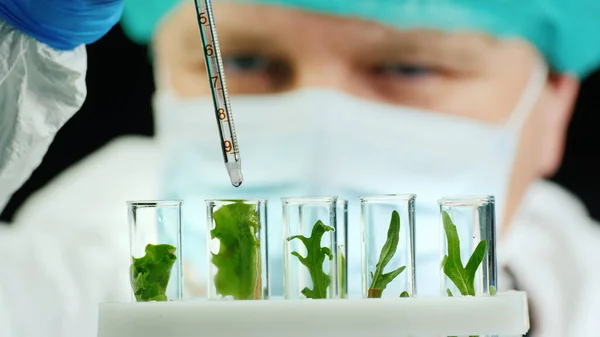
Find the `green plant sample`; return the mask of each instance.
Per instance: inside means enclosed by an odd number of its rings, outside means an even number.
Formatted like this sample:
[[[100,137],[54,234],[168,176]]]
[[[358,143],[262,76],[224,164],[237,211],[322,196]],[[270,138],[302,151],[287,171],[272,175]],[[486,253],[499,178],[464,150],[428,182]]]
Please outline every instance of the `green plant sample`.
[[[217,269],[214,279],[215,288],[218,295],[231,296],[237,300],[261,299],[262,295],[260,242],[258,236],[261,227],[255,207],[242,201],[236,201],[230,204],[223,206],[213,213],[215,227],[210,231],[211,239],[218,239],[220,243],[219,252],[212,255],[212,262]]]
[[[176,247],[166,244],[161,244],[157,245],[149,244],[145,247],[145,255],[140,258],[132,257],[132,264],[130,267],[130,282],[137,302],[160,301],[167,301],[166,291],[170,278],[172,268],[177,258],[175,254]]]
[[[331,282],[331,277],[323,271],[323,263],[327,257],[330,261],[334,258],[329,247],[321,247],[321,241],[324,234],[329,231],[334,231],[334,228],[326,225],[320,220],[315,223],[312,229],[311,236],[308,238],[302,235],[298,235],[287,238],[287,241],[298,239],[303,243],[307,251],[307,257],[300,256],[300,253],[294,251],[291,254],[297,257],[302,264],[308,269],[313,285],[313,289],[305,288],[300,292],[309,299],[325,299],[327,296],[327,289]]]
[[[463,267],[460,254],[460,241],[457,229],[449,215],[446,211],[443,211],[442,216],[444,229],[446,234],[448,250],[448,254],[444,258],[441,265],[445,274],[455,285],[463,296],[475,296],[475,291],[474,280],[477,270],[485,257],[487,244],[485,240],[480,241],[473,252],[466,265]],[[451,290],[447,289],[448,296],[453,296]]]
[[[393,211],[387,234],[387,239],[382,248],[375,272],[371,272],[372,281],[368,291],[368,298],[381,298],[383,292],[387,286],[391,282],[407,268],[403,266],[384,275],[384,269],[391,260],[396,252],[399,243],[400,223],[400,217],[398,211]],[[408,297],[408,292],[403,292],[399,297]]]

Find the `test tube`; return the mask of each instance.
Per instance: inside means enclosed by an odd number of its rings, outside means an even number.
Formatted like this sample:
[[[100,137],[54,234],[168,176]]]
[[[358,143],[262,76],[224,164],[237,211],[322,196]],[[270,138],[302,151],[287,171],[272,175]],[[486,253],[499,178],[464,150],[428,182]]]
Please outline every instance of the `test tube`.
[[[209,265],[208,298],[215,300],[259,300],[268,298],[268,279],[267,212],[267,201],[262,199],[244,199],[240,200],[207,200],[208,251]]]
[[[158,201],[127,201],[130,232],[130,254],[132,258],[130,268],[130,281],[132,289],[132,302],[172,301],[182,299],[182,269],[181,218],[181,208],[182,202],[177,200],[162,200]]]
[[[400,195],[391,194],[361,197],[362,265],[362,293],[364,298],[399,297],[409,297],[416,294],[415,261],[415,202],[416,196],[412,194]]]
[[[282,198],[283,209],[284,261],[284,298],[289,299],[333,299],[346,297],[344,290],[340,288],[346,281],[339,273],[347,273],[347,262],[344,257],[340,257],[340,252],[345,253],[347,246],[345,237],[347,230],[347,217],[337,218],[338,208],[343,211],[348,208],[344,201],[340,203],[337,197],[316,197],[312,198]],[[341,231],[342,235],[338,235]]]
[[[479,296],[487,294],[491,295],[495,294],[497,287],[497,265],[495,231],[495,204],[493,196],[466,196],[464,197],[448,197],[439,199],[440,215],[443,234],[441,242],[443,254],[441,268],[441,291],[448,296]]]

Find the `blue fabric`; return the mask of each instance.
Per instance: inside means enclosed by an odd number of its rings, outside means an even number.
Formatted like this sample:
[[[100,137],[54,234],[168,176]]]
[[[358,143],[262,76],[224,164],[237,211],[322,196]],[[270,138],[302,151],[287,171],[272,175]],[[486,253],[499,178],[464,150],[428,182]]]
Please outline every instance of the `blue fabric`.
[[[89,44],[95,42],[107,33],[114,25],[118,23],[121,16],[125,0],[0,0],[0,18],[17,29],[58,50],[71,50],[82,44]]]
[[[485,32],[501,38],[523,38],[535,45],[555,70],[575,74],[581,78],[600,66],[600,0],[391,0],[213,0],[214,3],[222,2],[257,3],[286,6],[335,15],[364,18],[401,29],[418,28],[435,28],[447,31],[456,30],[472,30]],[[148,43],[158,20],[175,5],[184,0],[126,0],[126,8],[123,19],[127,33],[140,43]]]

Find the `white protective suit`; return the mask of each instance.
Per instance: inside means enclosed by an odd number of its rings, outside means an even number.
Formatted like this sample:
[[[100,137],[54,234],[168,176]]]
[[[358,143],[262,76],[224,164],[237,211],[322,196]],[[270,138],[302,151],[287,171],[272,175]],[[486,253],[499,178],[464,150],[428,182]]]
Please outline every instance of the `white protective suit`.
[[[114,300],[129,300],[128,273],[128,238],[125,200],[138,198],[145,199],[157,197],[158,151],[153,141],[135,137],[127,137],[116,140],[85,161],[67,171],[28,202],[18,214],[17,221],[25,230],[44,228],[48,231],[63,231],[66,237],[64,242],[55,245],[47,244],[36,252],[49,252],[46,270],[52,270],[60,260],[60,253],[72,260],[71,269],[55,271],[51,287],[60,287],[60,292],[67,297],[61,301],[40,289],[33,292],[29,285],[16,281],[11,290],[15,304],[19,298],[30,295],[39,302],[33,316],[55,307],[52,317],[46,317],[44,324],[55,325],[55,331],[60,331],[60,323],[69,324],[81,329],[79,337],[91,336],[95,328],[96,302],[111,292]],[[516,276],[516,281],[505,277],[506,273],[500,272],[500,289],[505,290],[515,285],[528,292],[536,331],[533,337],[596,337],[600,335],[600,270],[600,226],[591,219],[582,203],[574,196],[555,184],[540,180],[532,186],[525,198],[508,235],[499,244],[499,262]],[[12,309],[13,326],[31,328],[31,313]],[[18,256],[27,250],[15,248],[12,259],[18,263]],[[44,242],[44,234],[39,232],[37,242]],[[31,269],[32,277],[39,276]],[[33,328],[28,336],[35,336]],[[68,314],[60,321],[62,313]]]
[[[114,266],[109,254],[102,249],[116,249],[111,241],[103,247],[102,228],[109,229],[111,224],[102,225],[87,218],[77,220],[69,203],[58,202],[65,207],[57,210],[67,221],[56,218],[49,221],[40,218],[23,221],[9,226],[0,224],[0,337],[76,337],[95,336],[94,325],[96,318],[87,303],[112,298],[107,295],[102,273]],[[58,51],[23,34],[0,20],[0,211],[4,208],[11,196],[29,177],[42,160],[57,131],[79,110],[86,97],[85,75],[87,68],[86,48],[82,45],[72,51]],[[93,210],[102,212],[106,205],[98,204],[95,198]]]
[[[30,176],[33,171],[41,162],[56,133],[79,109],[85,100],[86,92],[85,76],[87,68],[86,50],[84,45],[72,51],[58,51],[16,30],[0,19],[0,212],[4,208],[11,196]]]

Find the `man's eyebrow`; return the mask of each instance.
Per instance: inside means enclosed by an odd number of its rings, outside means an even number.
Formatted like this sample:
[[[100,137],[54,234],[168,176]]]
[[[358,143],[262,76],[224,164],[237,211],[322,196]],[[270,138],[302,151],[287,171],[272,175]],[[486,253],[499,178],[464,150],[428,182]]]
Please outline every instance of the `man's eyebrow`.
[[[255,52],[265,51],[265,53],[272,50],[274,46],[278,44],[278,40],[277,35],[272,32],[264,31],[249,30],[238,27],[223,27],[220,33],[219,38],[222,50],[225,51],[251,50]]]
[[[254,29],[240,25],[229,26],[223,23],[218,29],[219,46],[223,57],[232,56],[251,56],[287,58],[289,41],[295,38],[294,33],[288,30],[266,29]],[[203,57],[202,52],[202,44],[198,35],[198,42],[194,42],[197,46],[188,49]]]
[[[371,36],[371,42],[369,48],[371,54],[378,58],[399,62],[405,61],[424,66],[435,66],[452,70],[469,71],[483,68],[486,64],[486,58],[493,49],[496,41],[483,35],[477,35],[473,33],[465,32],[448,33],[434,30],[417,29],[401,31],[387,31]]]
[[[224,60],[232,56],[248,56],[271,57],[277,57],[282,56],[277,48],[278,44],[267,36],[262,36],[246,32],[240,32],[233,34],[227,34],[227,30],[219,35],[219,42],[221,54]],[[183,46],[186,52],[181,55],[182,60],[190,64],[204,64],[205,58],[202,44],[199,35],[196,41],[192,40]]]

